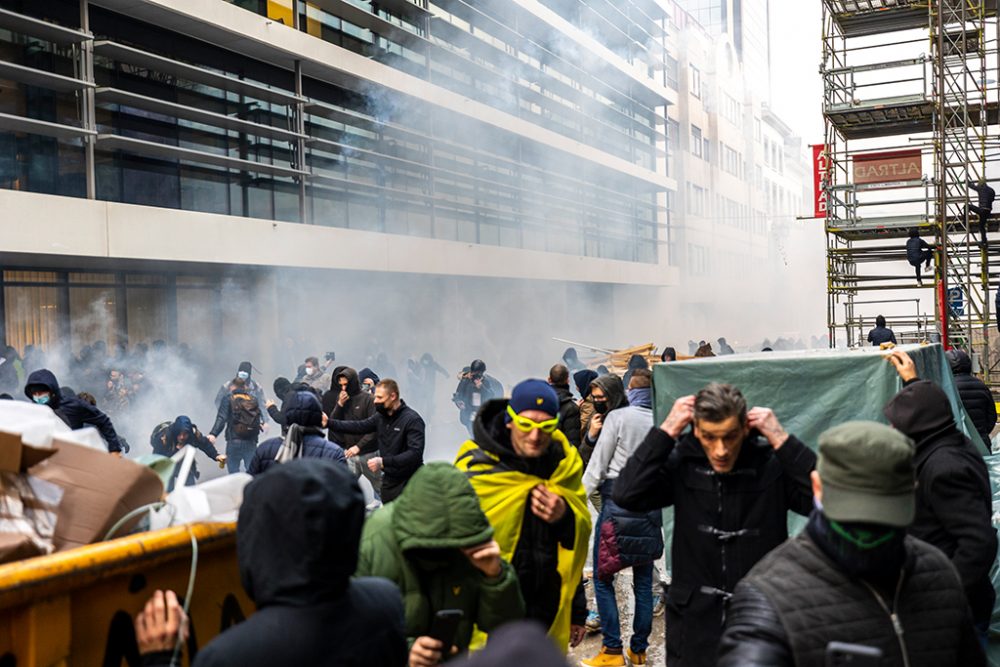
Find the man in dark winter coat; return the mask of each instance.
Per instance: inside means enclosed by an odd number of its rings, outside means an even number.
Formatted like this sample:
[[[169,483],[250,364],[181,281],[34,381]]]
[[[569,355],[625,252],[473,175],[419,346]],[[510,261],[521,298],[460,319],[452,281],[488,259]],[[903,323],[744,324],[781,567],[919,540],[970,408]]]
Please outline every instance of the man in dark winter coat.
[[[544,628],[535,621],[522,621],[507,624],[490,634],[488,644],[465,663],[463,667],[569,667],[565,658],[546,635]]]
[[[237,377],[232,384],[232,392],[227,399],[220,403],[214,425],[209,434],[208,439],[213,444],[220,433],[225,429],[227,445],[227,468],[230,473],[239,472],[241,464],[248,469],[256,448],[259,437],[266,425],[261,407],[248,384],[242,377]]]
[[[375,434],[376,438],[363,448],[359,448],[358,454],[366,454],[377,451],[378,455],[368,460],[367,467],[373,473],[382,473],[381,500],[386,504],[399,496],[409,479],[423,463],[423,455],[425,443],[425,425],[422,418],[400,398],[398,385],[391,379],[381,381],[376,387],[374,399],[375,414],[362,420],[330,420],[327,425],[331,434]]]
[[[896,350],[891,358],[905,383],[904,388],[885,406],[885,416],[893,426],[915,442],[915,465],[918,484],[916,494],[916,515],[908,533],[942,550],[958,571],[976,624],[985,638],[996,594],[988,576],[997,552],[997,536],[992,524],[992,497],[988,471],[982,456],[955,424],[948,396],[933,382],[918,379],[913,363],[906,353]]]
[[[719,653],[718,667],[829,667],[828,645],[834,641],[880,650],[880,667],[986,667],[985,657],[975,635],[960,580],[945,556],[936,548],[905,533],[915,514],[913,442],[898,431],[874,422],[848,422],[820,435],[818,467],[811,477],[816,507],[805,530],[770,553],[739,583],[730,605]]]
[[[725,606],[737,583],[756,562],[787,538],[787,511],[806,516],[813,507],[809,476],[815,465],[816,455],[794,436],[788,435],[769,408],[748,409],[741,392],[730,385],[710,384],[696,395],[678,399],[662,426],[653,428],[619,474],[613,489],[613,500],[628,511],[645,512],[673,505],[675,520],[672,546],[673,576],[667,599],[666,643],[668,664],[672,667],[713,666],[723,623]],[[684,433],[690,424],[694,431]]]
[[[190,445],[196,447],[212,460],[217,461],[220,465],[225,463],[227,456],[219,453],[205,435],[201,433],[188,416],[180,415],[162,432],[159,442],[155,442],[155,438],[151,438],[151,443],[155,443],[153,449],[154,454],[170,457],[185,446]],[[192,462],[188,477],[184,484],[195,484],[200,476],[196,463]],[[168,485],[167,491],[173,490],[176,482],[176,478],[180,471],[180,466],[176,466]]]
[[[467,372],[463,373],[452,399],[460,411],[460,422],[472,433],[472,425],[479,410],[487,401],[502,397],[503,393],[502,385],[494,378],[485,373],[487,369],[485,362],[477,359],[471,363]]]
[[[281,465],[246,486],[237,524],[237,558],[244,590],[258,608],[248,619],[224,631],[197,652],[193,667],[271,667],[275,665],[308,665],[318,667],[358,667],[374,665],[406,665],[407,656],[402,599],[396,586],[380,578],[351,578],[357,566],[364,515],[364,497],[358,485],[342,465],[322,460],[300,460]],[[186,620],[173,592],[158,592],[136,619],[136,633],[144,667],[165,667],[171,663],[171,651]]]
[[[970,358],[963,350],[953,349],[946,353],[962,403],[987,449],[991,446],[990,436],[997,421],[996,405],[989,389],[981,380],[972,375],[972,363]]]
[[[267,412],[273,421],[282,427],[282,436],[287,432],[287,425],[281,410],[273,400],[267,400],[265,404]],[[280,401],[284,402],[286,396],[292,384],[286,377],[278,377],[273,384],[273,390],[276,398]]]
[[[909,238],[906,244],[906,254],[908,263],[914,267],[918,285],[922,286],[921,268],[921,264],[925,264],[925,270],[930,268],[931,261],[933,260],[933,247],[919,237],[919,231],[916,229],[912,229],[909,234]]]
[[[885,317],[879,314],[876,318],[876,326],[869,333],[867,338],[868,342],[877,347],[885,343],[889,343],[898,344],[893,331],[887,327]]]
[[[258,446],[247,469],[248,473],[255,476],[265,472],[271,467],[286,460],[298,458],[311,458],[326,459],[346,465],[344,451],[341,446],[326,439],[323,428],[326,422],[326,416],[323,412],[319,399],[312,391],[291,391],[283,404],[283,413],[288,429],[284,438],[276,437],[265,441]]]
[[[334,370],[334,377],[331,391],[324,395],[324,410],[332,420],[361,421],[377,415],[373,395],[363,390],[356,371],[349,367],[340,367]],[[368,466],[368,462],[377,455],[377,445],[375,433],[361,434],[343,433],[335,434],[330,428],[330,440],[336,438],[342,445],[348,458],[348,467],[356,477],[364,476],[371,483],[376,500],[380,500],[381,486],[381,473],[371,471]],[[369,453],[362,454],[362,449]]]
[[[96,428],[106,443],[109,452],[121,455],[123,447],[110,418],[94,406],[74,396],[62,396],[57,379],[52,372],[46,369],[41,369],[31,373],[26,382],[24,392],[28,399],[36,404],[47,405],[68,426],[74,430],[89,426]]]
[[[630,356],[627,366],[627,370],[622,379],[623,387],[628,388],[634,371],[640,369],[649,369],[649,363],[645,356],[637,354]]]
[[[580,409],[570,390],[569,381],[569,370],[565,365],[557,364],[550,369],[548,381],[555,391],[559,401],[559,412],[560,422],[559,427],[572,446],[579,447],[581,438],[580,427]]]
[[[978,182],[969,181],[967,186],[978,194],[977,201],[978,205],[968,205],[969,211],[978,215],[982,246],[986,248],[987,242],[987,234],[988,224],[996,194],[994,189],[988,185],[984,178]]]

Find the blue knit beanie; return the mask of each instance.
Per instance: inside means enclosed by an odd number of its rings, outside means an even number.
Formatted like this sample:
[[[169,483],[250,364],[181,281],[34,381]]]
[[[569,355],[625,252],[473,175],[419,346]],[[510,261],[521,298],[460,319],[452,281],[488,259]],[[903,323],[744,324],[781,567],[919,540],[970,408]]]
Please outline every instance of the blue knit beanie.
[[[559,401],[555,391],[547,382],[539,379],[529,379],[521,382],[514,387],[509,403],[510,406],[516,414],[529,410],[538,410],[556,417],[559,413]],[[508,413],[505,418],[507,422],[512,421]]]

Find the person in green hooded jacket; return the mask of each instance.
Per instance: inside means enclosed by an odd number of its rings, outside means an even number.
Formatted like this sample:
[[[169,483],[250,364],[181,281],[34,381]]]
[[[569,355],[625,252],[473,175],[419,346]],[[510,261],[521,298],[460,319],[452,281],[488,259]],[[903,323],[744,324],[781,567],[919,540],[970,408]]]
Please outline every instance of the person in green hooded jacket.
[[[510,621],[524,618],[525,609],[516,574],[510,564],[501,558],[500,549],[493,537],[493,528],[480,508],[479,498],[465,475],[450,464],[440,462],[423,465],[412,477],[400,496],[371,515],[364,526],[356,575],[384,577],[397,584],[404,600],[406,632],[410,648],[409,667],[422,667],[434,665],[469,647],[475,627],[487,633]],[[446,647],[428,636],[436,613],[448,609],[457,609],[463,612],[452,647]]]

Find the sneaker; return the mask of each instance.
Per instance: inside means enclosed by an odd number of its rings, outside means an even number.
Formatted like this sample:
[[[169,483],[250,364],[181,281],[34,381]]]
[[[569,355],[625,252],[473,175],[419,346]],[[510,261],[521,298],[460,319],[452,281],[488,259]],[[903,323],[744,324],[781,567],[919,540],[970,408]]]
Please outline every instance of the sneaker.
[[[646,665],[646,651],[636,653],[629,648],[626,653],[626,657],[630,666]]]
[[[383,506],[379,499],[375,499],[366,506],[366,512],[371,513]]]
[[[626,667],[626,661],[621,649],[610,649],[602,646],[600,652],[592,658],[583,660],[579,663],[583,667]],[[616,651],[616,653],[611,653],[608,651]]]
[[[600,632],[601,628],[601,620],[597,611],[591,610],[588,614],[585,624],[587,631],[591,634]]]
[[[665,608],[665,604],[663,596],[659,594],[654,596],[653,603],[652,614],[655,618],[663,615]]]
[[[917,281],[918,287],[923,287],[923,283],[922,279],[918,278]]]

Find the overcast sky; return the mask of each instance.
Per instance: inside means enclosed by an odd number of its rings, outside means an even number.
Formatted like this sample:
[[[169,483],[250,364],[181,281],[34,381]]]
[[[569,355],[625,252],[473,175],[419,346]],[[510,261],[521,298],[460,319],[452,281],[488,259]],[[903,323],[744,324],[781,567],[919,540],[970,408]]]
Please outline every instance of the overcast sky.
[[[821,112],[822,92],[822,81],[818,72],[821,58],[821,0],[771,0],[770,4],[772,71],[772,98],[775,110],[804,140],[806,144],[822,143],[823,123]]]

